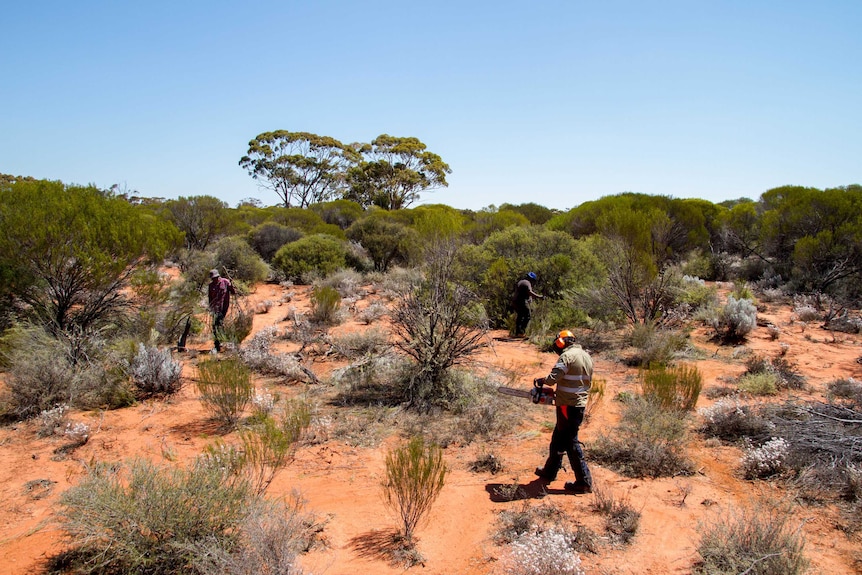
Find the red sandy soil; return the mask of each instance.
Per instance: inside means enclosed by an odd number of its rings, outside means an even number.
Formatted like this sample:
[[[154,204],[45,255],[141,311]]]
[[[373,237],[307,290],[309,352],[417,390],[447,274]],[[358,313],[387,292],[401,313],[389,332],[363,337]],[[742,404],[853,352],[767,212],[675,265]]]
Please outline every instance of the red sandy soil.
[[[87,422],[92,430],[88,443],[61,457],[54,452],[68,441],[61,437],[37,438],[35,421],[0,428],[0,575],[38,573],[46,558],[63,549],[62,535],[53,515],[59,495],[82,478],[87,461],[122,461],[139,456],[167,465],[188,460],[200,453],[218,434],[199,401],[193,384],[187,384],[179,394],[165,400],[146,401],[126,409],[104,412],[72,412],[69,420]],[[482,575],[494,573],[503,550],[492,541],[500,511],[550,503],[601,534],[603,519],[590,509],[591,496],[573,496],[562,493],[563,476],[551,486],[548,496],[524,501],[494,501],[494,486],[533,483],[533,469],[544,461],[554,414],[550,407],[526,405],[520,428],[492,444],[450,445],[444,450],[450,473],[427,523],[418,530],[419,550],[426,562],[410,570],[428,575]],[[588,574],[688,574],[697,558],[698,525],[722,512],[764,497],[777,498],[787,495],[770,482],[743,481],[739,474],[740,449],[727,446],[707,446],[695,434],[690,453],[699,472],[690,477],[632,480],[592,463],[595,486],[619,498],[625,497],[642,514],[640,527],[632,542],[625,546],[600,545],[598,553],[581,555]],[[372,552],[363,552],[360,544],[399,526],[393,514],[383,505],[380,488],[386,450],[399,439],[393,436],[370,448],[354,447],[337,438],[300,447],[294,461],[277,475],[267,494],[277,498],[297,490],[306,501],[306,510],[328,519],[323,532],[328,546],[300,557],[303,570],[320,575],[393,574],[405,571]],[[827,383],[838,378],[862,378],[862,336],[833,333],[794,320],[790,305],[768,304],[758,315],[760,325],[770,322],[782,330],[774,341],[765,327],[757,327],[745,344],[748,353],[777,357],[783,344],[789,346],[786,356],[806,378],[809,388],[798,396],[823,400]],[[827,507],[799,507],[798,518],[814,573],[846,574],[862,572],[859,541],[850,539],[835,527],[835,510]],[[504,383],[528,388],[533,378],[545,375],[556,359],[526,341],[505,341],[505,331],[493,332],[477,360],[514,376]],[[588,453],[591,440],[618,420],[619,404],[612,399],[621,391],[637,392],[637,371],[601,354],[594,354],[596,377],[606,380],[605,399],[581,431]],[[742,350],[709,342],[709,333],[703,328],[692,331],[691,342],[710,358],[694,362],[703,376],[705,389],[746,371]],[[255,317],[254,330],[283,323],[291,310],[308,311],[308,288],[262,285],[248,298],[247,306],[266,299],[279,303],[288,292],[292,298]],[[481,453],[497,453],[506,469],[497,474],[471,472],[468,467]],[[184,376],[193,377],[196,352],[210,349],[208,340],[190,341],[192,351],[174,356],[184,363]],[[325,381],[332,361],[320,356],[309,365]],[[301,392],[305,385],[276,386],[283,395]],[[339,329],[366,329],[362,325],[348,319]],[[360,310],[376,296],[370,295],[356,302]],[[712,403],[702,394],[699,407]]]

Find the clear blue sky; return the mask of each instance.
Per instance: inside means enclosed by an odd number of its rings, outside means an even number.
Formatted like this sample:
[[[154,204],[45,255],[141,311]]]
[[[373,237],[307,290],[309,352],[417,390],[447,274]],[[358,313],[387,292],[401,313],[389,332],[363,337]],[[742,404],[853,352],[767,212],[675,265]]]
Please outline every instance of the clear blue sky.
[[[261,189],[237,163],[256,134],[279,129],[314,132],[347,142],[368,142],[380,134],[417,137],[450,165],[449,187],[422,196],[422,202],[474,209],[505,203],[533,202],[564,210],[589,200],[626,191],[719,201],[744,196],[755,198],[769,188],[787,184],[825,188],[862,182],[862,0],[621,1],[326,1],[50,1],[6,2],[0,17],[0,172],[108,187],[114,184],[153,198],[211,194],[231,204],[255,196],[268,206],[279,202],[274,193]]]

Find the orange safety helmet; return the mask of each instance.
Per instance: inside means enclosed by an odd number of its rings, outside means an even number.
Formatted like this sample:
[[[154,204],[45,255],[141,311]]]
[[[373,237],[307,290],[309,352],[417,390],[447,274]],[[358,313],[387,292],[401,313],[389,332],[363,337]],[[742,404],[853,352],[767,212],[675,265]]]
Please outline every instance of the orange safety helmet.
[[[570,330],[564,330],[559,332],[555,340],[553,345],[555,349],[559,352],[561,352],[575,341],[575,336]]]

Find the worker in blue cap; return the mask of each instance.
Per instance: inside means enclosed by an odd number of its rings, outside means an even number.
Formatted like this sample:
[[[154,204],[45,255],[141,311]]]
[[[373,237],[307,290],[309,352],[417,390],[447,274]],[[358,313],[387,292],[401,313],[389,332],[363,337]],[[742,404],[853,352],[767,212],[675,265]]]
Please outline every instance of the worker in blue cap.
[[[537,275],[531,271],[524,275],[524,277],[517,283],[511,304],[512,309],[516,312],[517,316],[515,326],[514,337],[525,337],[525,332],[531,318],[530,306],[533,296],[544,300],[544,296],[537,293],[533,290],[533,286],[537,279]]]

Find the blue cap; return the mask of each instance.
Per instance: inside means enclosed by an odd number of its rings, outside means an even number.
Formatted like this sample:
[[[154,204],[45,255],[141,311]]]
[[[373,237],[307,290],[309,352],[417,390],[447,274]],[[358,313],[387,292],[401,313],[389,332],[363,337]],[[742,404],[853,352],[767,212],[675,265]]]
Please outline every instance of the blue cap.
[[[536,274],[533,272],[529,272],[528,274],[527,272],[527,277],[532,280],[536,280],[537,278]]]

